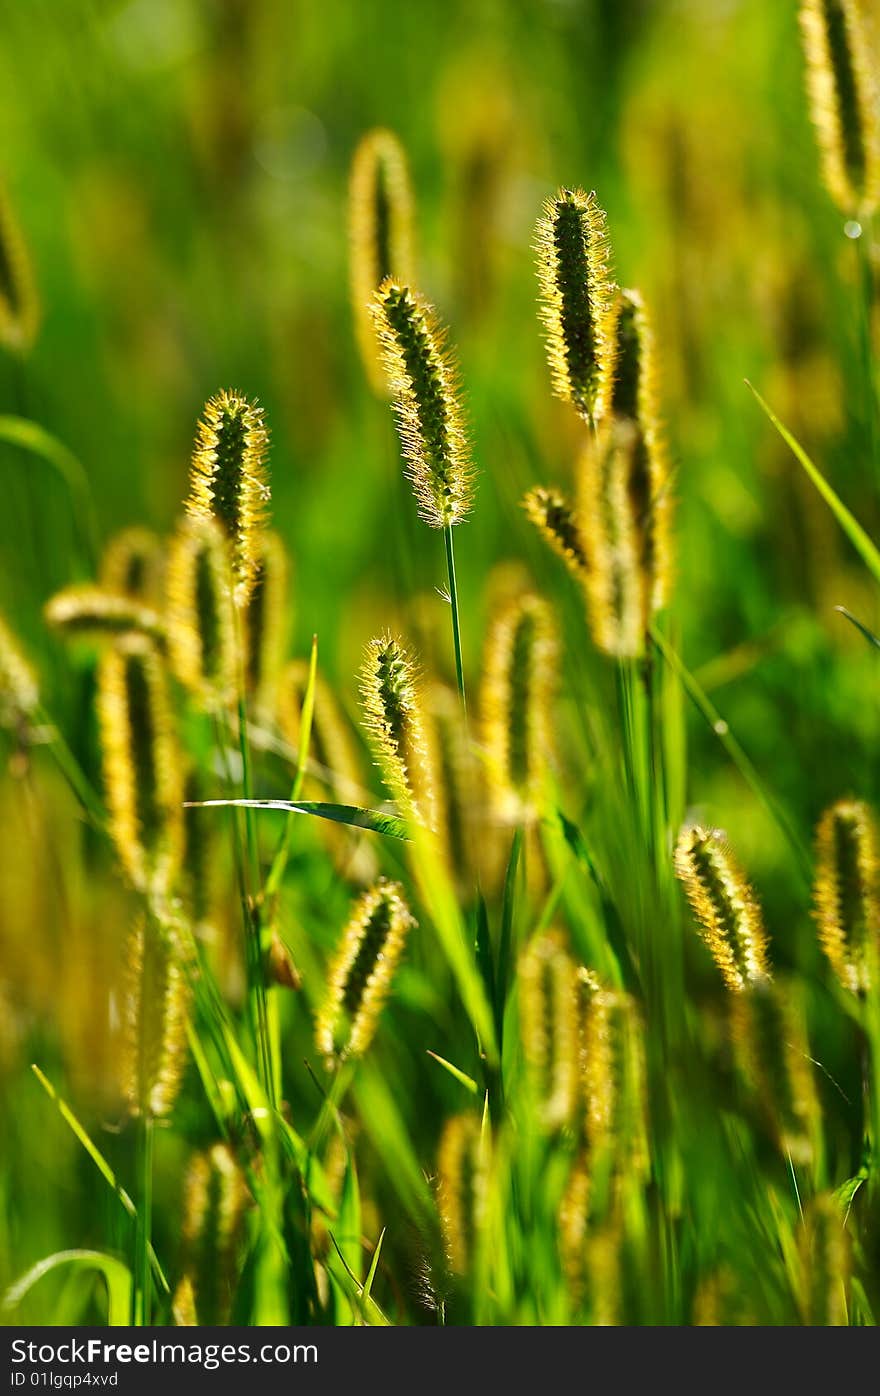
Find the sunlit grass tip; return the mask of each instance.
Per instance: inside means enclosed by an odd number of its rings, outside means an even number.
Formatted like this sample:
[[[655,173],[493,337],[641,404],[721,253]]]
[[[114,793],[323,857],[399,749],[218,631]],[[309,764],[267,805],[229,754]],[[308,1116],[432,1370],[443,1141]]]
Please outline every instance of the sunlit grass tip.
[[[371,640],[367,646],[360,676],[363,719],[383,779],[402,811],[431,828],[435,827],[435,782],[418,671],[412,656],[398,638],[387,633]]]
[[[373,299],[373,313],[408,477],[413,487],[420,517],[432,528],[448,528],[461,522],[471,509],[474,495],[474,472],[463,410],[457,365],[446,345],[446,336],[432,308],[415,292],[391,277],[384,281]]]
[[[329,1066],[339,1061],[362,1056],[371,1043],[410,929],[416,924],[410,912],[399,884],[381,880],[359,898],[353,910],[329,970],[326,995],[316,1022],[316,1044]]]
[[[540,297],[540,316],[544,329],[553,390],[556,396],[571,403],[583,418],[593,422],[602,414],[606,394],[607,350],[607,315],[613,290],[606,216],[593,193],[587,194],[580,190],[561,189],[543,208],[536,235]]]
[[[412,285],[415,275],[413,224],[413,200],[405,152],[398,138],[390,130],[379,128],[367,133],[358,144],[352,163],[349,187],[349,227],[351,294],[358,343],[370,383],[377,392],[383,392],[387,386],[380,362],[371,305],[374,294],[388,277],[395,277],[403,285]]]
[[[724,834],[719,831],[688,824],[680,833],[674,853],[674,872],[683,885],[702,937],[711,952],[727,986],[732,992],[741,992],[770,976],[767,936],[759,903]]]
[[[585,584],[589,571],[589,565],[585,549],[581,524],[573,504],[557,489],[535,485],[523,498],[523,507],[527,516],[551,548],[565,563],[574,578],[581,584]]]
[[[233,391],[223,391],[208,401],[198,426],[192,462],[187,510],[192,517],[216,520],[227,534],[231,550],[235,600],[243,606],[250,595],[256,576],[261,539],[267,513],[270,494],[267,467],[268,435],[261,406]]]

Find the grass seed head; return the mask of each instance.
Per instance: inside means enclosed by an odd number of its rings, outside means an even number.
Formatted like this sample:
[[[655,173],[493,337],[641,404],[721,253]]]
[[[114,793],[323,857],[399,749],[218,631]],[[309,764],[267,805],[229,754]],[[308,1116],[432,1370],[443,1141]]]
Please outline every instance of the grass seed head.
[[[165,640],[165,625],[158,611],[151,606],[123,593],[116,594],[94,585],[73,585],[58,592],[45,604],[44,617],[48,624],[68,638],[84,637],[93,640],[113,640],[128,634],[142,634],[161,646]]]
[[[16,732],[21,736],[26,736],[37,715],[40,702],[39,686],[35,672],[21,651],[17,640],[3,618],[0,616],[0,727]]]
[[[460,1279],[470,1274],[485,1231],[490,1165],[490,1144],[477,1115],[469,1114],[453,1117],[445,1123],[438,1148],[436,1192],[447,1265],[452,1275]]]
[[[228,1145],[219,1143],[193,1156],[187,1172],[184,1193],[183,1248],[184,1276],[176,1294],[188,1283],[199,1323],[219,1325],[229,1324],[239,1275],[239,1254],[244,1241],[244,1225],[250,1197],[243,1173]]]
[[[160,537],[150,530],[139,526],[131,526],[116,533],[107,543],[101,559],[99,579],[102,589],[117,595],[124,595],[150,605],[158,605],[162,598],[163,587],[162,576],[164,568],[163,546]]]
[[[387,633],[369,642],[361,672],[361,692],[363,719],[383,779],[403,812],[432,830],[436,825],[434,793],[436,784],[418,677],[414,661],[399,639]]]
[[[763,979],[746,992],[731,996],[731,1027],[736,1061],[744,1082],[754,1094],[767,1122],[783,1153],[795,1163],[806,1165],[812,1162],[819,1110],[803,1011],[793,985]]]
[[[609,268],[610,256],[606,218],[593,193],[562,189],[544,205],[536,236],[540,298],[540,316],[544,329],[553,390],[556,396],[571,403],[584,419],[594,422],[602,413],[606,394],[607,316],[613,288]]]
[[[415,924],[399,884],[381,880],[358,899],[329,969],[327,991],[316,1024],[316,1044],[330,1066],[343,1060],[364,1055],[374,1036],[381,1011],[388,996],[392,979],[403,952],[408,933]]]
[[[586,582],[589,570],[580,521],[573,506],[558,489],[536,486],[528,492],[523,501],[523,507],[528,517],[554,552],[562,558],[574,578],[582,584]]]
[[[727,986],[733,992],[740,992],[770,977],[767,937],[759,904],[724,835],[719,830],[708,830],[695,825],[682,828],[674,854],[674,873],[683,884],[701,935],[711,952]]]
[[[880,866],[877,828],[873,809],[863,801],[844,799],[835,803],[824,812],[817,827],[814,893],[814,907],[821,945],[835,975],[844,988],[855,994],[864,994],[871,988],[873,968],[880,952]]]
[[[474,474],[461,401],[458,369],[446,345],[446,337],[432,309],[417,293],[390,277],[384,281],[373,299],[373,314],[408,477],[416,497],[419,515],[430,527],[445,528],[460,523],[471,510],[474,492]]]
[[[207,402],[198,427],[192,463],[187,511],[192,517],[203,520],[215,519],[229,539],[236,604],[243,606],[249,598],[255,579],[263,529],[270,495],[266,462],[268,439],[262,408],[233,391],[223,391]]]
[[[182,814],[183,782],[180,753],[174,729],[164,666],[156,647],[143,635],[123,638],[103,656],[98,669],[98,706],[104,783],[110,818],[110,833],[123,868],[138,890],[166,894],[174,883],[182,852]]]
[[[486,644],[481,692],[481,719],[491,798],[496,816],[505,823],[535,819],[542,804],[551,741],[553,700],[557,684],[558,640],[553,614],[547,602],[533,593],[522,593],[503,604],[490,622]]]
[[[179,1092],[187,1055],[186,1029],[188,993],[176,928],[172,923],[160,921],[151,915],[141,917],[130,935],[126,957],[125,1033],[122,1056],[122,1080],[124,1096],[130,1114],[162,1119],[170,1115]]]
[[[397,137],[387,129],[376,129],[364,136],[357,148],[353,159],[349,187],[349,225],[351,290],[357,338],[365,368],[376,393],[383,393],[387,387],[380,361],[371,305],[375,293],[387,278],[394,277],[403,285],[412,284],[415,274],[413,227],[413,201],[405,152]]]
[[[866,16],[860,0],[803,0],[800,15],[807,67],[807,81],[812,117],[819,143],[823,177],[829,193],[845,216],[868,218],[876,209],[880,195],[880,85]]]
[[[518,970],[518,992],[523,1049],[541,1122],[548,1131],[558,1130],[570,1123],[575,1113],[579,1078],[579,1034],[577,969],[567,950],[564,937],[551,931],[532,938],[520,959]]]
[[[210,518],[186,517],[181,523],[170,546],[166,581],[169,654],[171,668],[179,682],[195,696],[204,710],[218,712],[232,701],[236,689],[237,655],[235,622],[231,594],[228,544],[222,529]]]
[[[580,1079],[583,1093],[585,1132],[589,1156],[594,1173],[606,1174],[613,1168],[632,1178],[645,1177],[649,1167],[647,1136],[647,1096],[643,1025],[636,1003],[629,994],[603,986],[589,971],[580,970],[579,975],[580,1020]]]
[[[849,1322],[849,1285],[852,1268],[852,1248],[844,1214],[835,1197],[821,1193],[810,1202],[801,1221],[798,1238],[801,1267],[801,1298],[803,1323],[810,1326],[847,1326]]]

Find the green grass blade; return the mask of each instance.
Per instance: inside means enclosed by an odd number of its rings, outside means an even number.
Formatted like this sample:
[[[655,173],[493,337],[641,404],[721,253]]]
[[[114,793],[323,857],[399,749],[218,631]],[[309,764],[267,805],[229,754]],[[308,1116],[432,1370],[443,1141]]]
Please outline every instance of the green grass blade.
[[[829,507],[853,546],[860,555],[876,580],[880,583],[880,553],[864,529],[845,505],[797,440],[782,423],[752,384],[746,379],[747,385],[762,409],[801,465],[809,478]]]
[[[90,482],[82,463],[67,447],[43,427],[28,419],[12,415],[0,415],[0,441],[25,451],[46,463],[65,483],[75,502],[74,513],[76,520],[84,523],[83,543],[89,563],[94,567],[98,556],[97,531]]]
[[[377,1270],[386,1231],[383,1227],[375,1247],[366,1279],[364,1283],[363,1292],[364,1299],[369,1299]]]
[[[431,1050],[427,1048],[427,1054],[442,1067],[472,1094],[476,1095],[478,1091],[477,1083],[471,1077],[444,1058]]]
[[[859,620],[843,605],[838,605],[833,608],[848,620],[863,636],[870,644],[879,649],[880,649],[880,639],[865,625]]]
[[[35,1285],[48,1274],[62,1267],[69,1267],[89,1271],[96,1271],[106,1282],[108,1301],[108,1326],[127,1326],[129,1322],[129,1312],[132,1281],[128,1268],[118,1259],[102,1252],[89,1250],[68,1250],[53,1254],[36,1263],[8,1289],[3,1298],[2,1306],[5,1311],[15,1309]]]
[[[185,808],[237,807],[273,810],[293,814],[300,813],[367,830],[389,837],[405,840],[409,838],[409,827],[402,818],[362,807],[310,801],[268,800],[236,798],[191,802],[186,802]]]

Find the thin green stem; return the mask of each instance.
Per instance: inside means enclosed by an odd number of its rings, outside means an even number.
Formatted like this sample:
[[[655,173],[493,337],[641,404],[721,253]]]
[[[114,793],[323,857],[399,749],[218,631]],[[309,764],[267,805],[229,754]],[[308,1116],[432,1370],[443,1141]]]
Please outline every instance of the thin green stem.
[[[460,629],[460,620],[454,556],[453,527],[449,525],[444,529],[445,539],[449,597],[451,610],[457,682],[464,715],[467,719],[467,705],[464,678]]]
[[[138,1119],[138,1170],[140,1185],[140,1206],[138,1215],[135,1271],[139,1302],[138,1320],[141,1326],[150,1326],[152,1291],[150,1255],[151,1251],[154,1125],[152,1115],[146,1109]]]

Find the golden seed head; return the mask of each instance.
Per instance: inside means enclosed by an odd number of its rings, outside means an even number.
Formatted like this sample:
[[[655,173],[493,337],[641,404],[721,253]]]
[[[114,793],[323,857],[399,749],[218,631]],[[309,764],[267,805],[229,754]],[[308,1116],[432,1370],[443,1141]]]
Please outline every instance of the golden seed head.
[[[40,700],[37,678],[30,664],[21,652],[18,642],[4,620],[0,616],[0,727],[25,733],[36,715]]]
[[[326,995],[316,1022],[316,1044],[330,1066],[345,1059],[362,1056],[371,1043],[410,929],[416,925],[404,898],[403,890],[399,884],[381,879],[357,900],[329,969]]]
[[[800,16],[807,66],[807,81],[812,117],[816,129],[826,187],[844,216],[870,218],[880,200],[880,88],[867,17],[859,0],[802,0]]]
[[[436,1186],[438,1207],[447,1261],[451,1273],[461,1279],[470,1272],[485,1231],[488,1183],[490,1167],[490,1144],[477,1115],[460,1115],[450,1119],[445,1124],[438,1149]]]
[[[142,916],[129,937],[126,959],[125,1032],[122,1056],[122,1082],[124,1096],[130,1113],[160,1119],[170,1115],[179,1092],[187,1055],[187,1024],[188,994],[177,931],[173,924]]]
[[[229,1323],[239,1271],[239,1252],[244,1239],[244,1221],[250,1197],[243,1173],[228,1145],[219,1143],[192,1158],[185,1181],[183,1228],[183,1255],[186,1277],[190,1284],[200,1323],[222,1325]]]
[[[158,605],[162,597],[163,549],[161,539],[153,532],[137,525],[123,529],[114,535],[105,547],[100,566],[100,583],[103,589],[117,595],[124,595],[151,605]]]
[[[270,495],[266,462],[268,439],[262,408],[235,392],[223,391],[207,402],[198,427],[190,475],[190,492],[186,508],[191,517],[203,520],[214,519],[226,533],[230,545],[236,605],[242,606],[247,602],[254,584],[263,529]]]
[[[414,661],[399,639],[387,633],[368,642],[360,677],[363,719],[382,777],[403,813],[432,829],[436,826],[434,795],[436,783],[423,713],[423,705]]]
[[[181,759],[174,729],[164,666],[154,645],[142,635],[123,638],[101,658],[98,673],[98,708],[104,782],[110,817],[110,832],[125,873],[139,890],[166,893],[173,884],[182,855],[182,813],[183,783]]]
[[[740,992],[770,977],[767,937],[759,904],[724,835],[719,830],[709,830],[696,826],[686,826],[680,833],[674,855],[674,872],[683,884],[701,935],[711,952],[728,988],[734,992]]]
[[[417,499],[419,516],[431,527],[444,528],[461,523],[472,507],[474,491],[474,473],[461,403],[458,368],[446,346],[446,337],[432,309],[417,293],[390,277],[383,282],[373,299],[373,314],[407,474]]]
[[[844,1213],[833,1196],[821,1193],[809,1203],[801,1222],[798,1239],[801,1265],[801,1293],[803,1321],[806,1325],[820,1327],[849,1325],[849,1284],[852,1267],[852,1248]]]
[[[28,247],[10,202],[4,191],[0,188],[0,343],[15,353],[26,353],[35,342],[40,320],[40,306]]]
[[[586,970],[579,973],[581,1017],[580,1064],[585,1113],[585,1132],[592,1165],[613,1162],[619,1163],[623,1171],[633,1176],[645,1175],[650,1167],[647,1140],[647,1094],[642,1021],[636,1003],[629,994],[604,987]]]
[[[481,694],[482,730],[492,802],[498,819],[514,822],[535,819],[542,803],[551,741],[553,700],[557,684],[558,642],[552,611],[547,602],[531,592],[514,597],[502,605],[490,623],[485,650]]]
[[[287,638],[289,565],[284,545],[278,533],[268,531],[263,538],[258,554],[254,584],[243,618],[246,653],[245,673],[248,690],[253,698],[255,712],[264,718],[273,716],[275,712],[279,680],[285,657]]]
[[[570,1123],[575,1111],[579,1077],[579,1032],[577,971],[561,933],[550,931],[533,938],[520,958],[518,973],[518,992],[523,1049],[541,1122],[549,1130],[559,1129]]]
[[[405,153],[397,137],[387,129],[375,129],[362,138],[353,157],[349,188],[349,226],[351,291],[357,338],[365,368],[372,386],[377,393],[385,392],[386,382],[380,362],[371,305],[375,293],[388,277],[395,277],[402,285],[412,284],[415,274],[413,239],[413,201]]]
[[[235,622],[232,604],[228,543],[220,526],[210,518],[184,517],[170,545],[166,581],[169,660],[174,676],[194,696],[205,711],[218,711],[232,702],[236,687],[237,656]]]
[[[761,1109],[783,1152],[796,1163],[807,1165],[812,1161],[819,1109],[803,1010],[795,985],[762,980],[745,992],[733,995],[731,1002],[731,1031],[737,1065],[746,1085],[754,1092]]]
[[[584,419],[597,420],[604,408],[607,343],[606,321],[613,288],[609,268],[609,248],[606,217],[592,192],[562,189],[543,208],[536,235],[540,292],[540,317],[544,327],[553,390],[556,396],[571,403]]]
[[[586,592],[591,629],[597,648],[614,657],[636,657],[644,650],[645,636],[652,615],[665,604],[670,572],[669,541],[670,496],[668,475],[651,449],[640,425],[626,418],[609,417],[585,446],[579,460],[578,511],[587,563]]]
[[[864,994],[871,988],[873,966],[880,952],[880,866],[876,820],[872,808],[863,801],[844,798],[824,811],[817,828],[814,909],[821,945],[838,980],[844,988],[855,994]]]
[[[93,640],[113,640],[128,634],[143,634],[160,646],[165,641],[165,626],[158,611],[128,595],[112,593],[94,585],[73,585],[58,592],[45,605],[44,616],[48,624],[69,638],[83,637]]]
[[[558,489],[536,486],[524,497],[523,506],[527,515],[549,545],[563,560],[574,578],[582,584],[586,582],[589,569],[580,521],[572,505]]]

